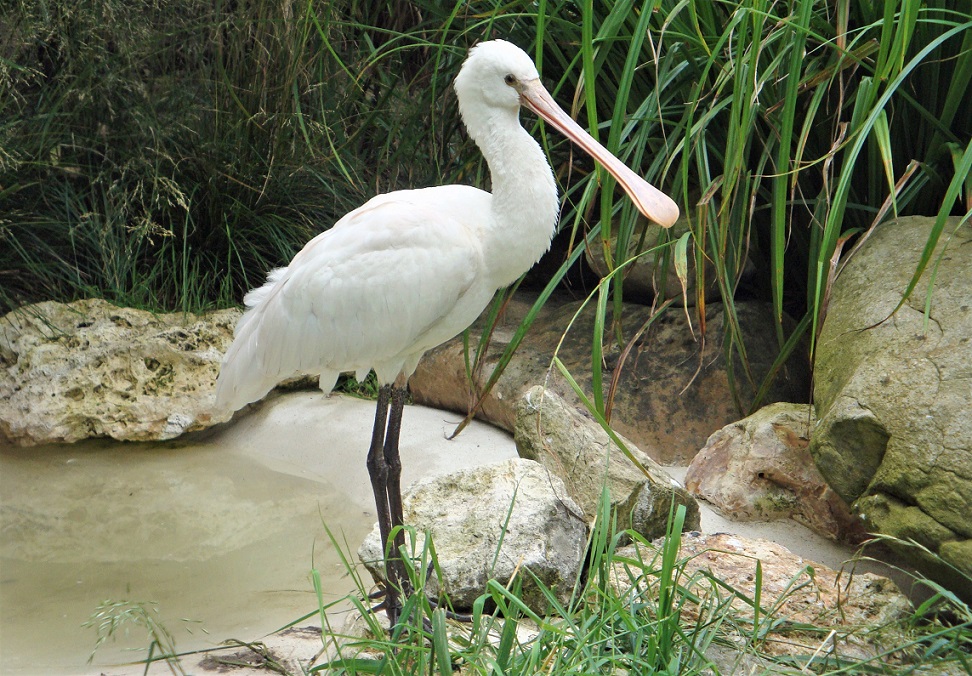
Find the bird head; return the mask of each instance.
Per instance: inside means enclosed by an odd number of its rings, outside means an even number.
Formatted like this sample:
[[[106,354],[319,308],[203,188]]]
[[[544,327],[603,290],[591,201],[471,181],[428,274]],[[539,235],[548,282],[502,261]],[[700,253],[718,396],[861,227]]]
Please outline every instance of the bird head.
[[[463,117],[467,117],[471,111],[509,114],[516,115],[521,105],[521,94],[533,83],[539,83],[539,75],[533,62],[523,50],[505,40],[493,40],[478,44],[472,48],[454,83]]]
[[[604,166],[618,181],[644,215],[664,227],[670,227],[678,217],[679,211],[674,201],[638,176],[607,150],[560,108],[540,82],[538,71],[530,58],[523,50],[504,40],[493,40],[478,44],[472,48],[454,83],[461,114],[471,137],[479,144],[478,135],[489,134],[491,129],[517,122],[519,108],[523,105],[553,126]]]

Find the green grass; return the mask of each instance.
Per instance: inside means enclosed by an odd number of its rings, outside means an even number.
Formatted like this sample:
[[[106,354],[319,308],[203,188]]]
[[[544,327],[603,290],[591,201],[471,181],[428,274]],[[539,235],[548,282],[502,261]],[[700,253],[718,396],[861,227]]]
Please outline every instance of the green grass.
[[[544,613],[528,607],[519,595],[526,570],[511,581],[491,581],[472,607],[470,623],[447,619],[448,599],[440,595],[433,606],[424,594],[428,575],[439,575],[434,545],[429,538],[407,562],[408,573],[417,592],[406,601],[401,622],[389,637],[366,596],[371,583],[362,579],[346,544],[329,535],[358,591],[337,602],[325,605],[317,571],[311,576],[318,594],[318,607],[281,630],[318,618],[323,628],[325,646],[340,645],[335,653],[304,673],[367,674],[451,674],[458,668],[465,674],[628,673],[677,675],[750,673],[765,674],[876,674],[897,675],[967,671],[972,663],[972,610],[953,594],[921,577],[915,581],[933,592],[907,616],[864,628],[796,625],[781,611],[785,599],[812,583],[812,570],[796,579],[773,605],[762,594],[762,569],[757,561],[753,592],[734,588],[702,570],[688,573],[689,560],[680,553],[684,506],[671,513],[666,537],[654,545],[633,532],[614,532],[605,499],[589,541],[587,561],[566,604],[540,585],[548,606]],[[156,608],[141,604],[105,602],[88,624],[100,627],[98,644],[128,625],[146,628],[150,645],[145,664],[164,660],[173,673],[183,673],[182,659],[199,653],[177,653],[171,636],[158,619]],[[793,633],[818,638],[821,646],[828,647],[833,629],[838,639],[849,631],[862,632],[877,649],[875,657],[864,659],[839,658],[826,649],[813,653],[773,657],[765,648],[771,633],[784,639]],[[341,629],[332,622],[332,614],[344,615],[349,604],[362,614],[365,630],[362,635],[341,637]],[[231,640],[232,647],[261,647],[263,643]],[[621,550],[621,540],[631,540],[637,547]],[[274,661],[274,670],[287,673],[279,661]],[[264,648],[266,660],[275,660]]]
[[[778,366],[809,341],[811,349],[822,322],[840,254],[865,233],[894,215],[923,214],[937,217],[937,225],[907,294],[928,266],[948,214],[971,214],[972,104],[967,94],[972,76],[972,23],[965,4],[953,2],[822,3],[809,0],[785,2],[689,2],[587,3],[579,21],[567,25],[554,20],[567,12],[558,2],[539,5],[549,16],[538,21],[545,75],[558,84],[560,101],[575,101],[576,113],[612,150],[676,197],[689,222],[690,238],[654,251],[662,267],[688,270],[681,256],[694,258],[695,290],[710,288],[712,270],[730,321],[726,349],[737,354],[756,397],[739,403],[742,413],[756,409],[778,368],[761,383],[749,372],[746,348],[733,305],[743,298],[773,303],[779,347]],[[629,205],[594,174],[574,171],[563,221],[576,245],[602,247],[610,275],[655,246],[672,242],[667,235],[647,240]],[[623,351],[640,337],[641,327],[627,325],[623,310],[624,274],[613,276],[609,299],[598,297],[600,317],[610,302],[614,324],[592,341],[614,340]],[[596,409],[609,418],[612,391],[593,392]],[[694,300],[697,326],[705,333],[706,299],[699,293]],[[595,384],[601,381],[599,363],[592,359]],[[744,277],[747,262],[753,263],[755,277]],[[559,284],[565,267],[550,282]]]
[[[386,85],[384,71],[371,76],[363,72],[376,47],[360,40],[334,15],[355,7],[263,2],[237,5],[183,0],[151,6],[114,0],[85,0],[56,4],[17,2],[4,4],[0,60],[0,213],[0,310],[38,299],[102,296],[119,303],[162,309],[194,310],[235,303],[245,289],[260,283],[268,270],[287,262],[305,241],[382,187],[398,187],[404,160],[389,157],[408,148],[375,147],[375,138],[399,139],[401,122],[419,114],[404,103],[411,65],[389,56],[386,68],[395,68],[398,80]],[[373,15],[357,16],[358,22],[377,22],[382,11],[376,7]]]
[[[919,577],[918,584],[931,584],[939,591],[907,616],[884,625],[854,629],[866,632],[878,649],[875,657],[867,659],[840,658],[824,650],[816,654],[773,656],[763,648],[770,632],[785,638],[790,631],[817,637],[824,647],[833,628],[839,637],[848,632],[847,627],[793,625],[780,610],[785,600],[808,583],[797,578],[772,607],[761,599],[761,567],[756,561],[755,595],[734,588],[702,571],[687,573],[688,560],[679,553],[684,506],[671,514],[667,535],[657,547],[630,531],[612,536],[604,509],[591,537],[587,564],[568,603],[562,604],[546,589],[547,613],[538,613],[520,600],[520,580],[492,581],[472,609],[472,623],[446,622],[442,609],[449,601],[440,597],[438,610],[423,597],[410,599],[401,624],[389,638],[371,615],[366,636],[345,639],[337,657],[313,670],[323,673],[372,674],[452,673],[454,669],[476,674],[603,673],[684,674],[754,673],[877,674],[940,673],[942,669],[967,670],[972,661],[972,617],[966,604],[940,587]],[[410,570],[414,585],[421,591],[435,551],[425,549]],[[635,556],[619,551],[619,542],[628,538],[638,545]],[[355,597],[351,599],[362,612],[366,607]]]
[[[86,628],[94,628],[97,632],[97,640],[88,660],[90,665],[99,648],[110,639],[115,639],[119,635],[126,635],[134,628],[144,629],[149,642],[145,659],[146,667],[154,661],[163,661],[173,674],[185,674],[177,651],[175,638],[162,621],[157,603],[123,600],[119,601],[105,600],[82,626]]]

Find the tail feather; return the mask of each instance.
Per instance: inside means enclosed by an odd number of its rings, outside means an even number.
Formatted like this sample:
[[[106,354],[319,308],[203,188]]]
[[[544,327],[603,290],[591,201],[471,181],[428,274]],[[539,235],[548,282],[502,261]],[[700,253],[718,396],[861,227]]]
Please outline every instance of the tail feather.
[[[265,284],[248,292],[243,300],[247,309],[235,327],[234,340],[223,359],[216,386],[216,406],[218,410],[230,412],[235,411],[250,403],[260,400],[285,376],[267,373],[260,350],[260,320],[265,303],[270,299],[277,284],[287,272],[287,268],[279,268],[270,272]]]
[[[256,368],[252,341],[239,339],[246,334],[240,334],[227,353],[222,364],[216,387],[216,409],[230,412],[235,411],[250,403],[260,400],[277,384],[278,379],[263,374],[262,369]]]

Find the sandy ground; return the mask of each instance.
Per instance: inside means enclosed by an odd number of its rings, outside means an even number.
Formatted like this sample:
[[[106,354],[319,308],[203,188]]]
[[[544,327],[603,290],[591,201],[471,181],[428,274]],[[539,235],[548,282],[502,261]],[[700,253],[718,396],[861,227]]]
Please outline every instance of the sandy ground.
[[[146,459],[112,466],[116,484],[99,488],[111,505],[120,501],[112,491],[128,491],[139,483],[146,494],[137,505],[144,510],[173,510],[172,483],[179,484],[178,502],[193,504],[192,512],[224,515],[224,522],[259,522],[265,531],[308,509],[325,511],[329,527],[343,533],[355,550],[375,519],[370,484],[364,462],[373,420],[373,402],[302,392],[280,396],[238,416],[233,422],[177,444],[139,446]],[[418,478],[516,456],[511,435],[484,424],[473,424],[453,441],[447,438],[461,418],[457,414],[412,405],[406,409],[402,432],[403,486]],[[118,656],[85,667],[82,655],[60,654],[60,661],[34,658],[26,645],[29,639],[15,636],[15,629],[22,628],[26,637],[37,630],[6,616],[0,640],[0,672],[6,674],[104,674],[108,676],[144,674],[144,665],[118,665]],[[784,545],[802,557],[836,568],[852,553],[793,522],[731,523],[703,505],[702,531],[763,537]],[[295,628],[268,636],[264,630],[252,633],[253,625],[245,624],[234,630],[233,636],[265,645],[278,661],[307,664],[322,648],[318,623],[308,620]],[[52,548],[65,547],[67,556],[87,557],[86,549],[101,550],[117,546],[81,528],[81,535],[65,545],[63,532],[54,529],[50,541],[38,541],[40,529],[30,529],[23,542],[4,541],[5,568],[9,557],[27,560],[49,554]],[[243,674],[269,673],[243,665],[260,665],[265,658],[250,648],[236,646],[217,652],[183,657],[182,664],[187,673]],[[74,490],[47,485],[43,499],[38,493],[22,494],[6,489],[2,496],[6,509],[15,511],[38,510],[38,502],[51,501],[51,512],[61,513],[68,508]],[[118,453],[120,444],[95,443],[95,448],[50,451],[54,462],[77,469],[79,464],[93,463],[90,472],[102,477],[106,470],[91,459]],[[218,526],[221,521],[210,516],[203,520],[211,529],[198,530],[192,539],[216,550],[238,551],[239,543],[234,541],[239,529]],[[325,587],[343,594],[352,587],[340,565],[322,566]],[[157,540],[144,524],[157,524],[160,511],[149,511],[138,520],[140,552]],[[26,472],[27,454],[19,452],[3,469]],[[234,575],[210,564],[207,572],[193,573],[196,586],[207,583],[199,575]],[[308,608],[306,593],[295,598],[290,617],[297,617]],[[146,476],[163,477],[165,489],[153,497]],[[226,612],[259,614],[259,607],[240,595],[243,608]],[[5,587],[0,589],[4,606],[19,602]],[[151,665],[148,674],[172,673],[163,662]],[[215,464],[183,467],[177,463],[210,458]],[[288,501],[260,497],[260,490],[268,494],[288,493]],[[268,567],[276,555],[263,546],[268,559],[255,565]],[[203,644],[218,645],[222,637],[210,634]],[[684,468],[670,468],[673,477],[682,480]],[[238,499],[230,499],[241,484],[248,487]],[[122,517],[102,515],[105,523],[117,523]],[[48,639],[46,656],[60,649]],[[220,593],[206,604],[219,603],[228,593]],[[194,565],[187,553],[180,565]],[[188,487],[185,474],[199,479]],[[53,477],[68,475],[60,465]],[[333,621],[340,625],[344,614],[336,613]],[[77,480],[90,489],[91,478]],[[146,468],[146,463],[176,463]],[[176,529],[173,540],[185,539]],[[89,552],[94,560],[104,553]],[[214,493],[224,497],[214,504]],[[167,542],[167,553],[177,544]],[[225,483],[230,489],[213,490]],[[83,657],[91,647],[90,635]]]

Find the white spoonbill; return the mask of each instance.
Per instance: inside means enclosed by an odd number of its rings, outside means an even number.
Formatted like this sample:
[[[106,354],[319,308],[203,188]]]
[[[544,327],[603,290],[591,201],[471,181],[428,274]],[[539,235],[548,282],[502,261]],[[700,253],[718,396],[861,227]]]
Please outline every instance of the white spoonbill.
[[[458,335],[481,314],[497,290],[508,286],[535,264],[548,249],[558,220],[559,200],[553,173],[540,146],[519,123],[519,108],[524,105],[584,149],[610,171],[645,216],[668,228],[679,217],[676,203],[627,168],[560,109],[540,82],[537,70],[527,54],[507,41],[495,40],[473,46],[454,83],[462,120],[488,162],[493,193],[462,184],[397,191],[374,197],[310,241],[287,266],[271,272],[265,285],[246,294],[246,311],[236,328],[235,339],[224,358],[217,384],[217,406],[232,411],[264,397],[278,382],[298,374],[319,375],[321,390],[330,393],[340,373],[354,371],[361,380],[373,368],[381,385],[367,465],[376,501],[380,533],[386,548],[386,609],[393,626],[397,621],[404,571],[397,555],[405,541],[400,528],[393,544],[388,535],[403,522],[400,489],[399,434],[407,381],[424,352]]]

